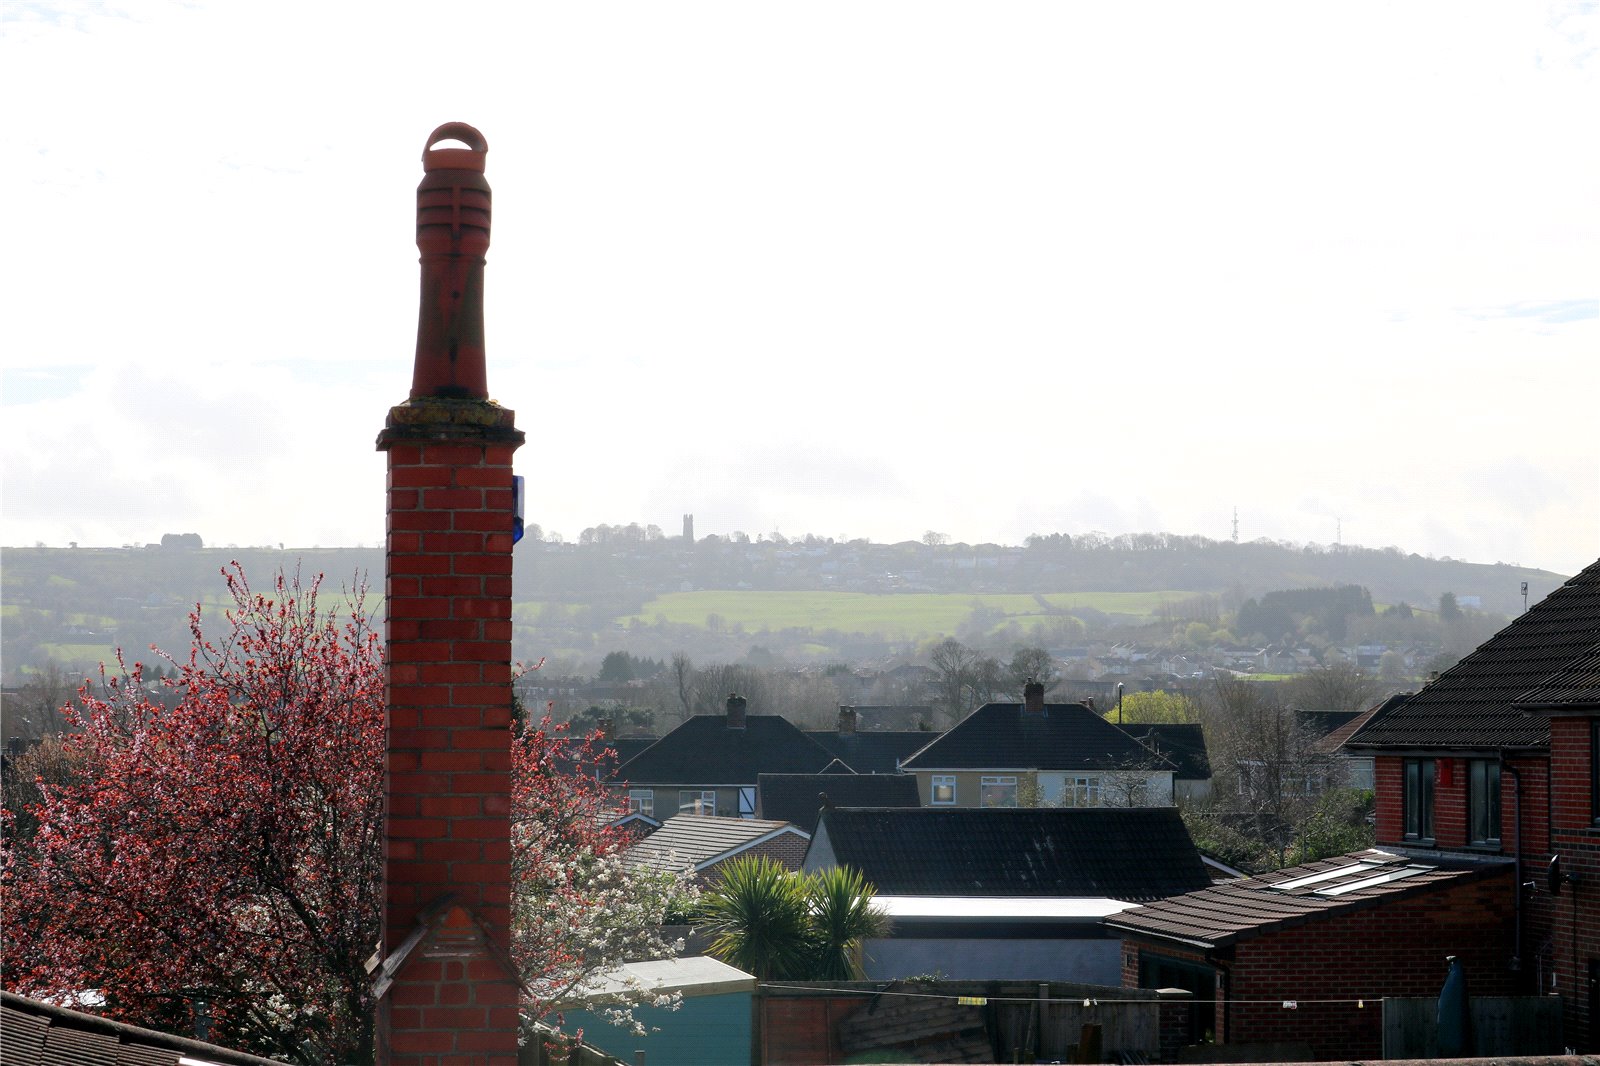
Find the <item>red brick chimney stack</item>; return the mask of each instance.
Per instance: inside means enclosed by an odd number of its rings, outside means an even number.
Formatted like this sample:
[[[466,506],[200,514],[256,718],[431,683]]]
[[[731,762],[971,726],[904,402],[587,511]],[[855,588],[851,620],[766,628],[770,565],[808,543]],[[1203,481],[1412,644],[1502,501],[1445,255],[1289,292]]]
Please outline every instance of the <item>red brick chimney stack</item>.
[[[383,940],[374,979],[379,998],[378,1061],[405,1066],[516,1063],[519,987],[509,962],[511,885],[510,846],[511,598],[514,503],[512,456],[525,437],[514,425],[514,413],[488,399],[484,363],[482,285],[490,222],[490,190],[483,173],[487,142],[473,127],[454,122],[435,129],[423,151],[424,177],[418,189],[417,243],[421,252],[421,303],[411,398],[391,410],[376,446],[387,454],[387,746]],[[467,148],[435,148],[437,142],[454,139]]]
[[[1030,677],[1024,685],[1024,709],[1026,714],[1035,716],[1044,714],[1044,701],[1045,685]]]

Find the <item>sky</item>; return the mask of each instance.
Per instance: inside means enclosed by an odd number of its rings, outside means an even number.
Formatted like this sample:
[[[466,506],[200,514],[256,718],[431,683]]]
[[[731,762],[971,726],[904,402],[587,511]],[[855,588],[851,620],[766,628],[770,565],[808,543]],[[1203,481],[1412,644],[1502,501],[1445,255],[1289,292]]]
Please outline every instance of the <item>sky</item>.
[[[1244,540],[1355,544],[1573,573],[1600,557],[1600,137],[1595,137],[1600,6],[1594,3],[1010,3],[878,2],[582,3],[0,2],[0,197],[6,216],[0,268],[0,545],[125,545],[195,531],[209,544],[381,545],[384,461],[373,440],[410,385],[418,288],[413,222],[422,147],[436,125],[464,120],[486,135],[495,217],[485,282],[489,388],[529,435],[516,464],[528,483],[527,520],[572,539],[597,524],[655,524],[671,535],[690,512],[698,532],[1020,543],[1033,532],[1178,532]]]

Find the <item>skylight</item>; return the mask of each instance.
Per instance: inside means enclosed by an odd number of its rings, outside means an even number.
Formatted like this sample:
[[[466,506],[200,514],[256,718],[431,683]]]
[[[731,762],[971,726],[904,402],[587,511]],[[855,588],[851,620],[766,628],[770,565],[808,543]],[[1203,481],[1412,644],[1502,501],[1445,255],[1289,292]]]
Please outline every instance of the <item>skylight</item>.
[[[1317,890],[1317,894],[1332,897],[1412,877],[1418,874],[1432,871],[1436,867],[1421,865],[1410,865],[1397,869],[1392,869],[1378,875],[1351,882]]]
[[[1282,891],[1290,891],[1323,882],[1361,873],[1383,866],[1383,863],[1367,861],[1356,863],[1272,884],[1271,888]]]

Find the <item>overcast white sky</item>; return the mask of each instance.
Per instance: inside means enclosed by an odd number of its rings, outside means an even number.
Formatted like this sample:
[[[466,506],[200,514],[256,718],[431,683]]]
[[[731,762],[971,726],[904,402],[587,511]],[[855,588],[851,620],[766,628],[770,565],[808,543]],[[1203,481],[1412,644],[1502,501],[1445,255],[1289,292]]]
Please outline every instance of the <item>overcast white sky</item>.
[[[1,544],[122,544],[193,530],[213,544],[381,544],[383,462],[372,441],[409,386],[417,300],[414,199],[424,138],[443,121],[469,121],[487,136],[496,215],[486,283],[490,389],[527,431],[528,519],[570,537],[599,522],[677,524],[693,511],[698,531],[908,539],[936,529],[958,540],[1018,543],[1031,532],[1168,531],[1226,538],[1237,506],[1240,537],[1350,543],[1573,572],[1600,556],[1600,138],[1595,137],[1600,11],[1594,3],[663,3],[0,3],[0,237]]]

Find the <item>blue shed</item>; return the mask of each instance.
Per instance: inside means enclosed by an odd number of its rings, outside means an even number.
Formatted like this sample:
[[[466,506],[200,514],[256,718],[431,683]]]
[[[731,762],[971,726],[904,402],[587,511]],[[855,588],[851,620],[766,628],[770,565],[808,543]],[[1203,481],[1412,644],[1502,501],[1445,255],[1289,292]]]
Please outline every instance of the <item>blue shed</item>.
[[[640,1037],[576,1003],[562,1011],[564,1032],[582,1029],[584,1041],[626,1063],[635,1062],[635,1051],[644,1050],[648,1066],[750,1066],[752,1031],[752,998],[757,983],[753,975],[706,956],[628,963],[585,986],[583,1002],[602,1004],[608,996],[627,992],[631,997],[682,994],[678,1009],[642,1005],[634,1008],[634,1015],[650,1032]]]

